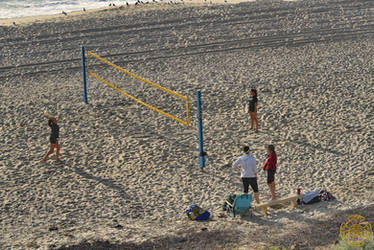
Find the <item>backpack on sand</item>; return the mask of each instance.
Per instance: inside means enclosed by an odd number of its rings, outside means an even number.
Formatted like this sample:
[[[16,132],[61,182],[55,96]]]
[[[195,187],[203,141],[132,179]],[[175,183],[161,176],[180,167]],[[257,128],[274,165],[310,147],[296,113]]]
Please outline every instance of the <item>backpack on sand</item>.
[[[336,199],[331,193],[325,190],[321,190],[319,195],[322,201],[331,201]]]
[[[188,218],[194,221],[201,221],[208,220],[210,216],[210,214],[208,211],[204,210],[198,206],[196,205],[191,205],[191,206],[186,212]]]

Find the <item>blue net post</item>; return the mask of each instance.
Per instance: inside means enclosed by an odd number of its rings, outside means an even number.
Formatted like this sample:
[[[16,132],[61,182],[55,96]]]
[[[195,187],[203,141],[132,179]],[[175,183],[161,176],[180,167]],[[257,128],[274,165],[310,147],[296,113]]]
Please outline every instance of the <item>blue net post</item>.
[[[198,90],[196,94],[197,96],[197,109],[198,123],[199,141],[199,158],[200,168],[202,171],[204,167],[205,169],[205,159],[206,153],[204,152],[203,145],[203,129],[202,120],[201,101],[201,92]]]
[[[85,47],[83,46],[81,47],[82,53],[82,68],[83,84],[83,99],[86,104],[88,103],[87,96],[87,84],[86,67],[86,58]]]

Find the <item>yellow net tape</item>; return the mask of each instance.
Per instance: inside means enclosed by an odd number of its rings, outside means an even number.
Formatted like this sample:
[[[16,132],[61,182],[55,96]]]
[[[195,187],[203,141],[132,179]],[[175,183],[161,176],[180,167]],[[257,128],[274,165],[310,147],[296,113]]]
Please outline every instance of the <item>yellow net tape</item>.
[[[87,73],[91,75],[100,81],[111,87],[124,95],[137,102],[153,110],[166,116],[187,126],[189,126],[189,102],[188,98],[175,92],[158,85],[140,77],[114,64],[108,61],[89,51],[86,51],[87,55],[92,56],[110,66],[134,78],[150,85],[170,94],[182,99],[186,101],[186,121],[183,120],[165,112],[146,103],[145,103],[131,95],[125,92],[114,85],[103,79],[101,77],[90,71],[89,64],[88,56],[86,56],[87,60]]]

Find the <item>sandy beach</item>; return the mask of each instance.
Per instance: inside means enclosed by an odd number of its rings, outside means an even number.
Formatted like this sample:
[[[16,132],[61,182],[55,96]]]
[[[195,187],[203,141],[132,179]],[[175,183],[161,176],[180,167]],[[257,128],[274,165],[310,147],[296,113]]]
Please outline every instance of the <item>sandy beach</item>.
[[[159,3],[137,6],[111,8],[44,17],[0,20],[0,249],[256,249],[277,246],[289,249],[330,249],[339,238],[339,224],[350,214],[360,214],[374,221],[374,2],[369,0],[347,1],[336,0],[228,2],[186,1],[175,4]],[[336,201],[299,206],[292,210],[284,208],[270,209],[266,217],[255,211],[252,218],[233,218],[221,208],[227,195],[243,192],[239,173],[230,166],[241,154],[241,145],[249,145],[260,170],[266,158],[265,144],[275,144],[278,156],[277,191],[280,197],[293,193],[299,188],[304,192],[323,188],[337,197]],[[88,105],[83,102],[81,46],[142,77],[190,98],[191,126],[187,127],[136,103],[88,75]],[[182,118],[186,116],[183,102],[127,76],[90,58],[91,70],[139,99]],[[52,155],[46,164],[40,163],[49,147],[50,130],[43,115],[45,109],[53,115],[61,114],[60,129],[61,161],[57,163]],[[199,171],[196,90],[202,93],[205,150],[208,154],[205,172]],[[259,133],[250,132],[246,107],[251,87],[258,90]],[[212,220],[203,223],[189,221],[184,212],[193,203],[212,212]],[[260,200],[265,201],[270,197],[264,172],[259,173]]]

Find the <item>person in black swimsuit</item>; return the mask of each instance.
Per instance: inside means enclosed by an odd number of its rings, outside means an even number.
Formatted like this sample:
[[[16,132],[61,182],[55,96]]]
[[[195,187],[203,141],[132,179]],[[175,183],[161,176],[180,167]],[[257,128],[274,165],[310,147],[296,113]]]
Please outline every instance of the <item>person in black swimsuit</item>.
[[[251,89],[249,103],[248,113],[250,114],[251,120],[251,129],[255,128],[254,127],[254,121],[256,124],[256,131],[258,131],[258,127],[257,110],[257,105],[258,101],[257,96],[257,90],[255,89]]]
[[[57,162],[59,159],[59,155],[60,147],[58,142],[59,134],[59,127],[57,123],[60,118],[59,114],[57,118],[51,117],[46,114],[44,114],[44,117],[48,119],[48,124],[51,129],[50,142],[50,148],[47,154],[43,159],[42,161],[45,163],[49,155],[53,153],[55,148],[56,148],[56,158]]]

